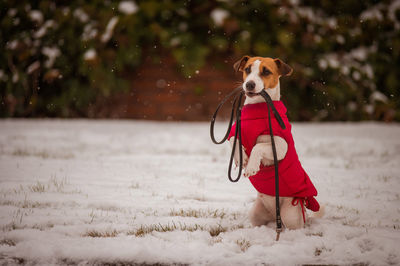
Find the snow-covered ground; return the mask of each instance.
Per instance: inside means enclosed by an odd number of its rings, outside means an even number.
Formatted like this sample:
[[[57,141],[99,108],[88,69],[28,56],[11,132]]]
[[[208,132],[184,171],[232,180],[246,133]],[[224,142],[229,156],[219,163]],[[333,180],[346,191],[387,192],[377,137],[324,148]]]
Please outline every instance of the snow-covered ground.
[[[169,264],[242,265],[269,264],[279,265],[318,264],[364,264],[381,265],[400,264],[400,126],[396,124],[362,123],[330,123],[324,124],[294,123],[293,131],[300,160],[319,191],[318,200],[327,208],[324,218],[312,221],[302,230],[284,231],[279,242],[275,241],[275,225],[252,228],[247,216],[256,194],[248,180],[243,178],[237,183],[229,182],[226,175],[229,152],[229,144],[217,146],[210,141],[208,123],[172,123],[128,121],[52,120],[0,120],[0,263],[56,264],[153,263]]]

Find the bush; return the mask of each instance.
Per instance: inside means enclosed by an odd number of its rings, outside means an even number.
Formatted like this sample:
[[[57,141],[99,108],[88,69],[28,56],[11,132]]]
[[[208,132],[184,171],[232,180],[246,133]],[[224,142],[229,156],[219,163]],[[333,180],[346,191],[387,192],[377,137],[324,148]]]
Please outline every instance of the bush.
[[[185,76],[189,76],[204,65],[207,58],[240,58],[243,54],[279,57],[295,68],[294,78],[282,81],[287,92],[284,99],[291,108],[290,118],[297,120],[358,120],[369,119],[400,120],[400,82],[396,76],[400,71],[400,4],[396,1],[299,1],[239,1],[158,1],[154,0],[138,1],[54,1],[44,0],[31,3],[27,1],[4,1],[0,3],[1,30],[0,35],[0,92],[1,96],[0,115],[6,117],[60,116],[64,117],[91,116],[92,106],[117,92],[128,89],[129,73],[136,70],[146,55],[159,59],[166,51],[175,58],[177,67]]]

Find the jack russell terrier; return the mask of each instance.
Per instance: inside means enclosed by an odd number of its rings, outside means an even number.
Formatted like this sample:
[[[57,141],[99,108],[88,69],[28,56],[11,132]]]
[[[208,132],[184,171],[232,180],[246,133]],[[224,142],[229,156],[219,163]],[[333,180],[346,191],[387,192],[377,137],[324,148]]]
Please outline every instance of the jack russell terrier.
[[[243,72],[243,89],[246,96],[241,116],[241,126],[243,157],[244,176],[249,178],[254,187],[258,191],[258,195],[250,213],[250,219],[253,226],[260,226],[276,219],[275,208],[275,187],[273,154],[268,119],[268,113],[267,104],[259,94],[263,89],[268,93],[284,122],[286,129],[282,129],[272,113],[271,118],[274,138],[279,165],[279,184],[281,216],[284,226],[289,229],[298,229],[305,225],[305,207],[315,212],[319,212],[319,205],[315,198],[317,191],[301,165],[296,152],[289,122],[286,113],[286,108],[280,100],[280,88],[279,77],[288,76],[292,74],[292,68],[279,59],[244,56],[234,64],[234,70]],[[234,124],[230,130],[229,140],[232,145],[236,125]],[[235,152],[235,162],[238,166],[239,154],[239,148],[237,144]]]

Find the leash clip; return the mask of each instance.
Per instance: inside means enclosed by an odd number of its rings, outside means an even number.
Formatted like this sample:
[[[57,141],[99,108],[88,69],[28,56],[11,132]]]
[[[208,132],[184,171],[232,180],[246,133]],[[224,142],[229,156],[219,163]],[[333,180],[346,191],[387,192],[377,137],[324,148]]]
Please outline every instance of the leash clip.
[[[280,233],[284,230],[281,228],[276,228],[276,233],[277,233],[276,237],[276,241],[279,241],[280,237]]]

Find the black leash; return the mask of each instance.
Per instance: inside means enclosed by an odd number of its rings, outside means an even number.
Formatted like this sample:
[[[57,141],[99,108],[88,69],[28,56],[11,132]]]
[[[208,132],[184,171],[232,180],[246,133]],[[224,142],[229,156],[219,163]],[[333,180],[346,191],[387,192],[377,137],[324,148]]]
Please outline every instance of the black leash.
[[[228,177],[231,182],[237,182],[240,178],[243,166],[243,153],[242,149],[241,126],[241,103],[243,95],[242,87],[240,86],[225,97],[218,106],[212,117],[210,127],[210,136],[214,144],[221,144],[225,142],[229,135],[232,125],[235,106],[236,104],[236,126],[234,139],[228,169]],[[273,104],[272,100],[266,91],[262,90],[259,94],[264,98],[267,104],[268,112],[268,116],[271,140],[274,161],[275,177],[276,221],[276,233],[277,231],[276,241],[278,241],[282,230],[282,222],[280,213],[279,194],[279,179],[278,162],[275,143],[273,136],[273,133],[271,119],[271,108],[274,115],[282,129],[286,128],[282,118],[281,117]],[[217,115],[219,110],[228,99],[238,92],[241,92],[235,96],[232,106],[232,109],[229,124],[225,135],[221,141],[216,141],[214,133],[214,127]],[[233,159],[237,141],[239,141],[239,171],[236,179],[232,179],[231,174]]]
[[[267,103],[268,115],[268,119],[270,131],[271,141],[274,160],[275,178],[275,188],[276,218],[276,231],[277,235],[276,237],[276,241],[279,241],[280,234],[282,231],[282,222],[280,212],[279,188],[279,179],[278,162],[275,142],[272,128],[271,117],[271,110],[270,112],[271,106],[275,117],[283,130],[284,129],[286,128],[282,119],[272,103],[272,100],[268,94],[265,90],[262,90],[260,94],[266,101]]]
[[[236,104],[236,124],[235,137],[230,158],[228,170],[228,177],[231,182],[237,182],[240,178],[242,170],[243,164],[243,156],[241,146],[242,148],[241,129],[241,103],[243,95],[243,91],[241,86],[233,91],[224,98],[218,106],[212,117],[210,127],[210,134],[212,141],[216,144],[220,144],[224,143],[227,139],[229,135],[232,125],[235,107]],[[221,141],[216,141],[214,133],[214,127],[217,115],[220,109],[226,101],[230,98],[236,93],[241,92],[235,96],[231,112],[230,119],[227,130],[225,135]],[[235,149],[237,143],[237,139],[239,142],[239,171],[236,179],[232,179],[231,173],[234,155]]]

